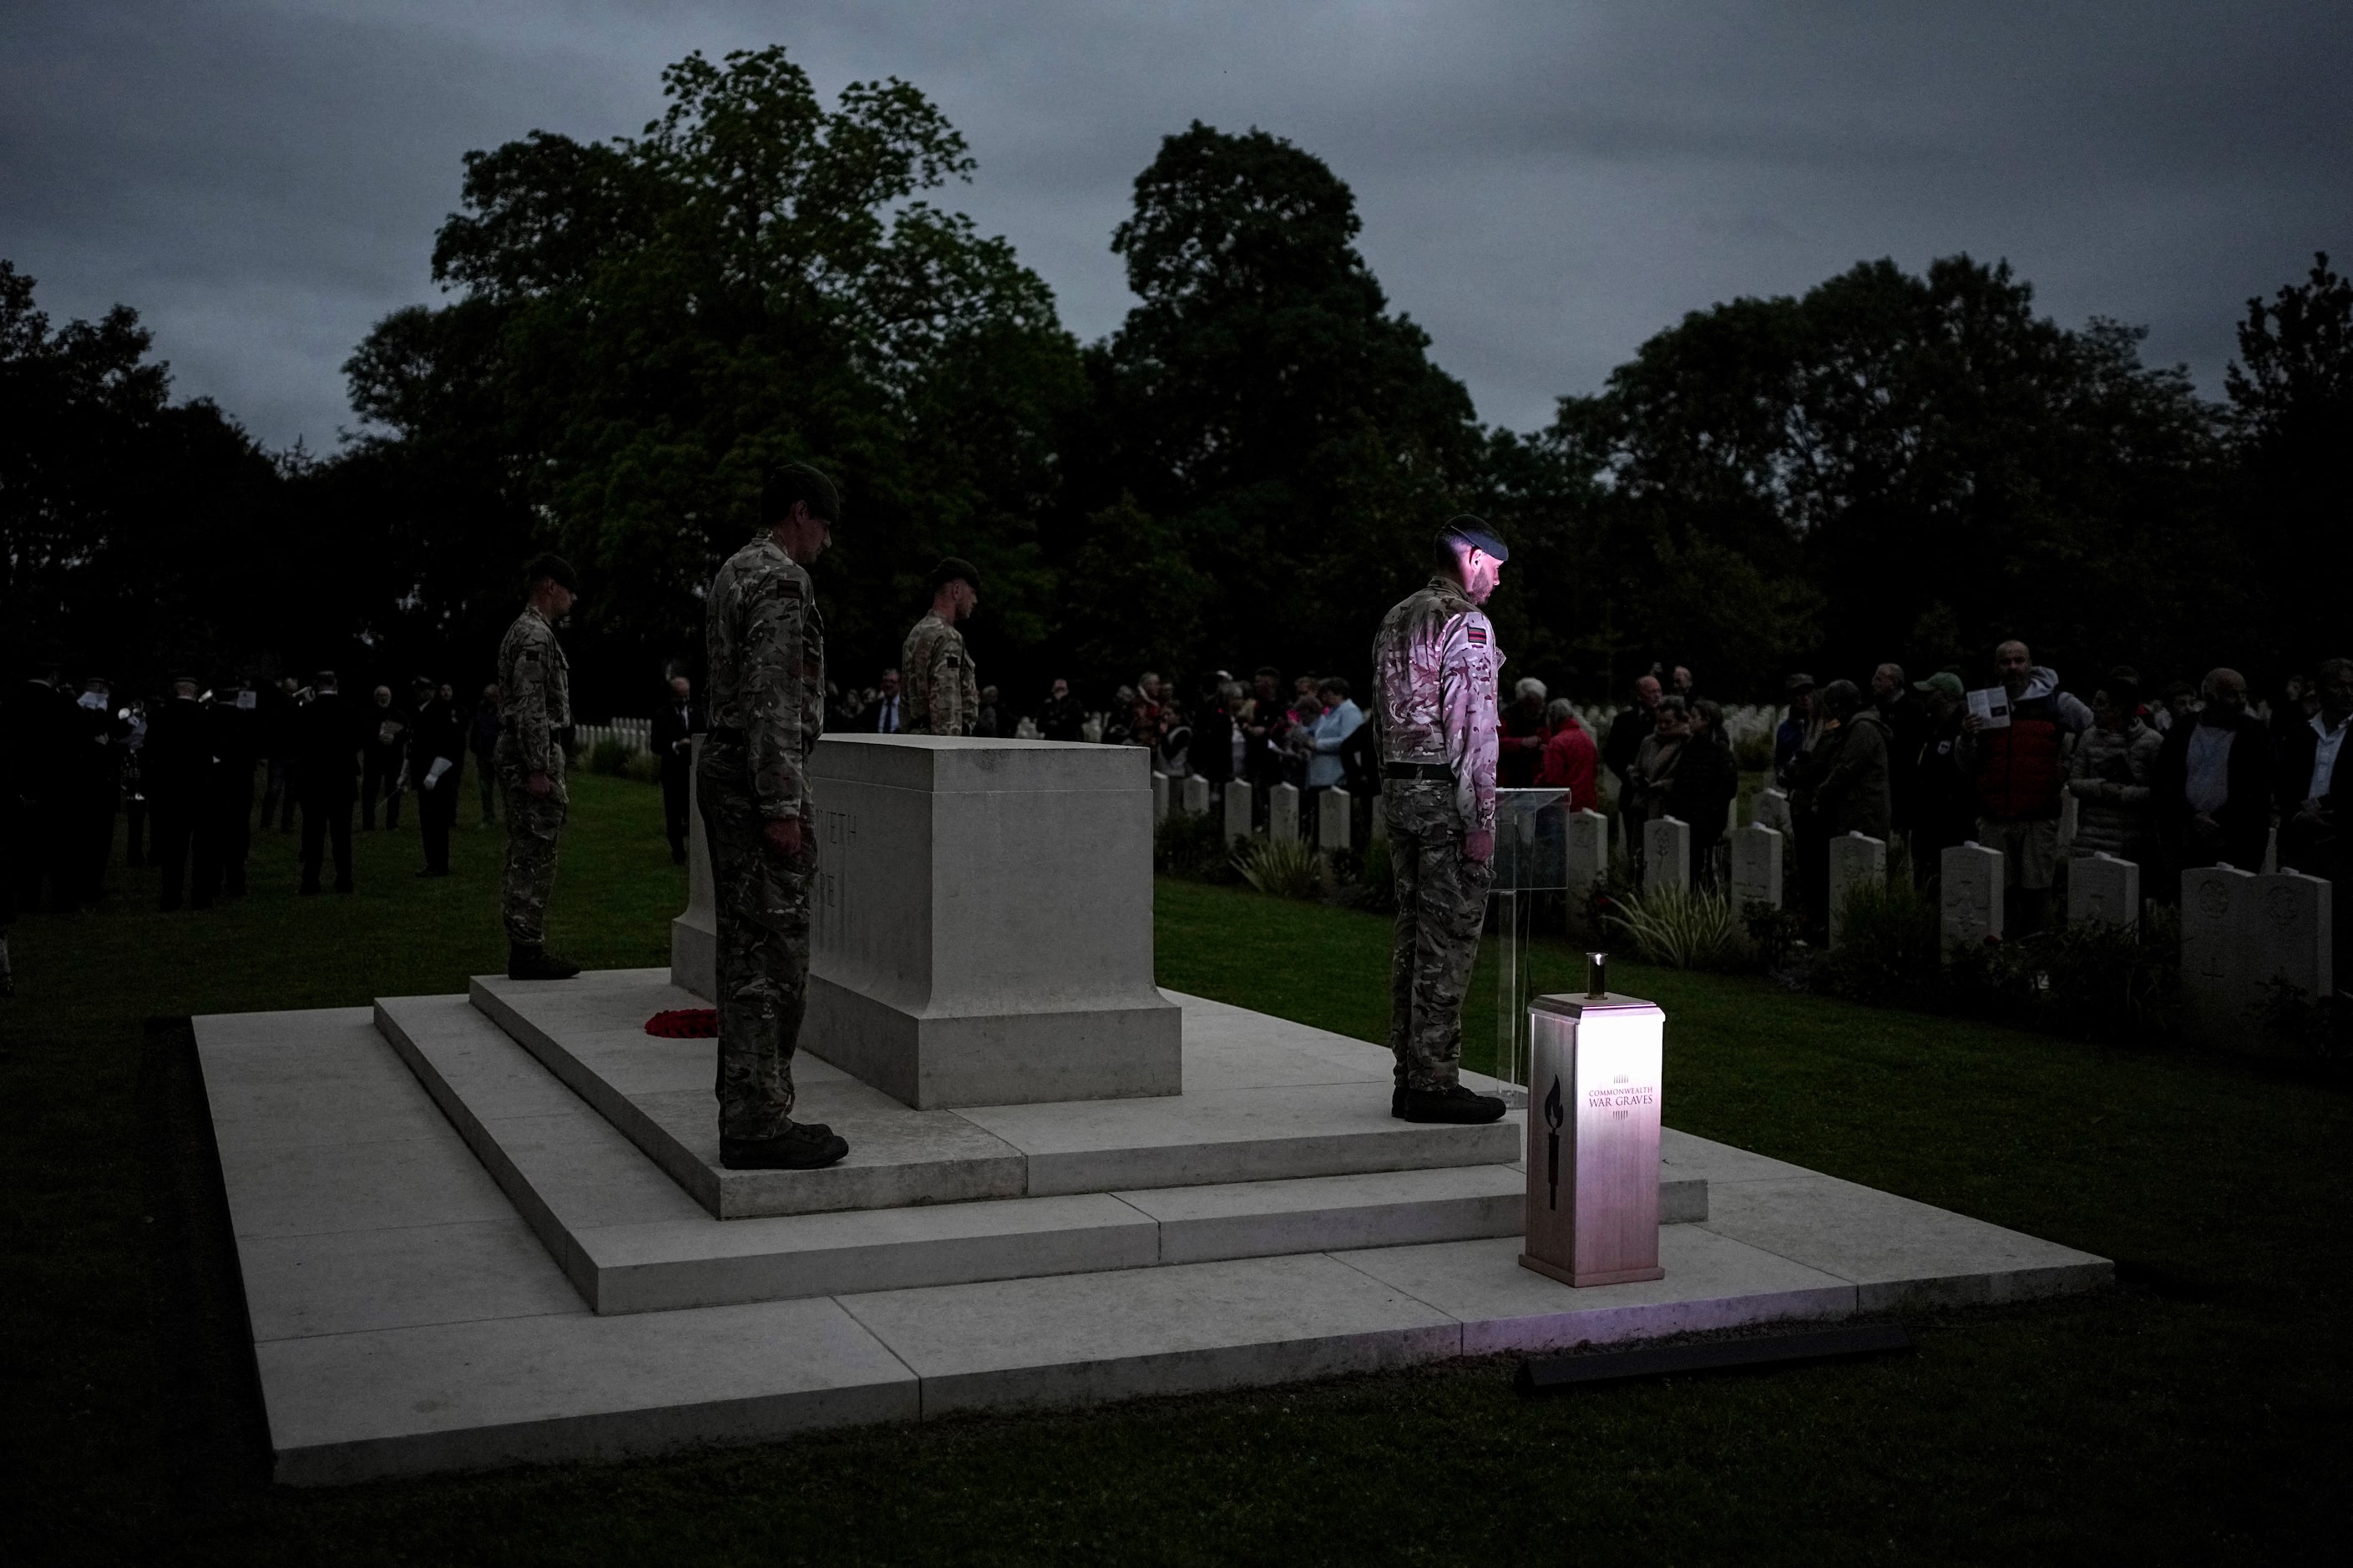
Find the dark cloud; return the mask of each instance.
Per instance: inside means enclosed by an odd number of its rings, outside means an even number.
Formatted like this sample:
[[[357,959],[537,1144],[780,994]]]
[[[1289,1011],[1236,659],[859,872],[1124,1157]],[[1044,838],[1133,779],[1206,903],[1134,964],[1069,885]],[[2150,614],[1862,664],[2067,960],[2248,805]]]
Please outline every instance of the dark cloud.
[[[828,92],[849,79],[897,74],[929,91],[974,143],[979,176],[949,198],[1010,239],[1057,289],[1068,324],[1090,338],[1115,327],[1128,300],[1107,239],[1159,137],[1194,119],[1282,133],[1330,161],[1360,195],[1366,251],[1397,304],[1425,325],[1488,419],[1526,427],[1563,392],[1589,391],[1651,331],[1733,294],[1796,291],[1865,257],[2007,256],[2063,321],[2100,313],[2149,324],[2152,358],[2185,361],[2215,387],[2242,300],[2299,276],[2316,247],[2353,253],[2353,11],[2340,5],[1638,5],[1094,4],[584,4],[488,8],[457,0],[163,3],[16,0],[0,17],[0,251],[39,278],[52,314],[90,314],[120,299],[142,311],[185,392],[213,395],[268,439],[326,445],[346,420],[339,364],[376,316],[433,294],[427,268],[433,228],[456,202],[460,154],[543,127],[590,138],[632,132],[659,110],[659,68],[687,52],[786,42]]]

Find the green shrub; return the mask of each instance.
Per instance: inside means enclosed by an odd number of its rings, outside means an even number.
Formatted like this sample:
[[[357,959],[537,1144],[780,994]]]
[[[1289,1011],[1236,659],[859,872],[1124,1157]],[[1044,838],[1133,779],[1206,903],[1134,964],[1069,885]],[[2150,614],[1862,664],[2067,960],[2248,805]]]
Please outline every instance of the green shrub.
[[[620,741],[607,738],[596,742],[589,759],[589,767],[592,772],[618,777],[624,774],[630,754],[630,749]]]
[[[2021,939],[1955,947],[1944,977],[1944,1005],[1952,1011],[2083,1039],[2117,1044],[2147,1044],[2178,1033],[2178,915],[2160,906],[2139,931],[2090,921]]]
[[[1610,900],[1605,914],[1606,928],[1624,936],[1642,961],[1677,969],[1727,970],[1743,966],[1742,930],[1725,897],[1690,889],[1661,888],[1639,893],[1624,892]]]
[[[1222,820],[1218,815],[1173,813],[1155,830],[1155,868],[1159,873],[1203,882],[1229,884],[1240,880],[1224,833]]]
[[[1243,843],[1232,857],[1233,865],[1243,880],[1260,892],[1279,897],[1313,900],[1320,897],[1325,883],[1324,867],[1314,847],[1302,840],[1253,839]]]
[[[1370,840],[1356,868],[1353,902],[1358,907],[1373,912],[1393,914],[1396,907],[1393,868],[1388,839],[1382,837]]]
[[[1733,745],[1734,757],[1738,770],[1750,773],[1769,773],[1773,765],[1774,739],[1770,732],[1756,732],[1743,735]]]
[[[661,760],[649,752],[631,752],[622,770],[627,778],[642,784],[653,784],[660,782]]]
[[[1914,888],[1909,876],[1889,882],[1869,881],[1851,889],[1841,914],[1841,942],[1822,960],[1818,984],[1834,994],[1867,1002],[1932,1000],[1943,984],[1943,960],[1939,910]]]
[[[1775,906],[1760,900],[1748,901],[1742,909],[1742,923],[1755,954],[1767,968],[1777,970],[1786,968],[1801,932],[1802,918],[1797,911]]]

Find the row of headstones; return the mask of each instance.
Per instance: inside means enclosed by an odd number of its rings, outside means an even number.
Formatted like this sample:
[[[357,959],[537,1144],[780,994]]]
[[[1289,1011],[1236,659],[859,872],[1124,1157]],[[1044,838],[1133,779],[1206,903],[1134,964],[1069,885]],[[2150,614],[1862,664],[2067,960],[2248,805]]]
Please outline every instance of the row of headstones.
[[[1253,786],[1245,780],[1229,781],[1220,790],[1198,774],[1176,779],[1156,772],[1151,775],[1155,825],[1165,822],[1173,811],[1190,816],[1208,816],[1217,796],[1228,840],[1249,839],[1254,833],[1255,800]],[[1353,846],[1353,799],[1345,789],[1324,789],[1317,794],[1314,840],[1318,847],[1327,851],[1345,849]],[[1270,839],[1291,843],[1303,837],[1302,790],[1285,782],[1268,790],[1267,830]],[[1385,819],[1377,800],[1371,814],[1373,837],[1385,837]]]

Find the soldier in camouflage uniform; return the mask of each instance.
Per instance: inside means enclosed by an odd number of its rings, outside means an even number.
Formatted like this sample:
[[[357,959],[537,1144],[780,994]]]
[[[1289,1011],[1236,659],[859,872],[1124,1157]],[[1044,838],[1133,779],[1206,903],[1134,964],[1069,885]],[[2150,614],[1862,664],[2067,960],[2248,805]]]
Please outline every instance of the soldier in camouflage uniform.
[[[904,643],[902,663],[905,690],[905,732],[941,735],[971,735],[980,709],[974,667],[955,623],[968,617],[977,605],[978,573],[967,563],[953,557],[942,561],[933,573],[934,600],[931,609],[914,625]]]
[[[841,1160],[849,1145],[823,1124],[794,1122],[793,1059],[805,1011],[811,925],[810,888],[816,867],[812,802],[805,764],[823,729],[825,689],[823,629],[807,566],[828,546],[839,502],[834,485],[813,468],[797,463],[773,471],[764,482],[761,531],[721,566],[707,594],[708,728],[696,786],[713,874],[719,1024],[717,1079],[722,1164],[730,1169],[814,1169]]]
[[[543,947],[547,904],[555,875],[559,837],[568,812],[565,752],[573,721],[569,702],[567,662],[554,626],[572,608],[577,590],[576,577],[567,562],[543,553],[526,571],[528,603],[503,637],[497,658],[502,723],[492,758],[508,806],[508,843],[501,886],[501,915],[510,942],[509,976],[520,980],[570,979],[578,973],[578,966],[547,952]]]
[[[1375,698],[1397,910],[1391,968],[1391,1042],[1397,1071],[1391,1114],[1410,1122],[1490,1122],[1504,1113],[1502,1100],[1475,1094],[1459,1082],[1461,1006],[1480,939],[1493,870],[1495,801],[1497,684],[1504,658],[1481,605],[1493,590],[1508,551],[1483,521],[1463,515],[1451,521],[1436,541],[1437,570],[1427,584],[1388,613],[1374,644]]]

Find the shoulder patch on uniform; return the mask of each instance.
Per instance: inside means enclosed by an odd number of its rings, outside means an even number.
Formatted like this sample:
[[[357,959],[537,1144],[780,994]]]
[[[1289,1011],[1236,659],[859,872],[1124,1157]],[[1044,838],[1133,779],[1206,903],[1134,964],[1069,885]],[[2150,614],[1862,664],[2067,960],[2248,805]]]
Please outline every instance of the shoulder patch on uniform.
[[[1476,625],[1472,625],[1466,628],[1466,634],[1470,642],[1476,646],[1486,646],[1490,640],[1485,627]]]

